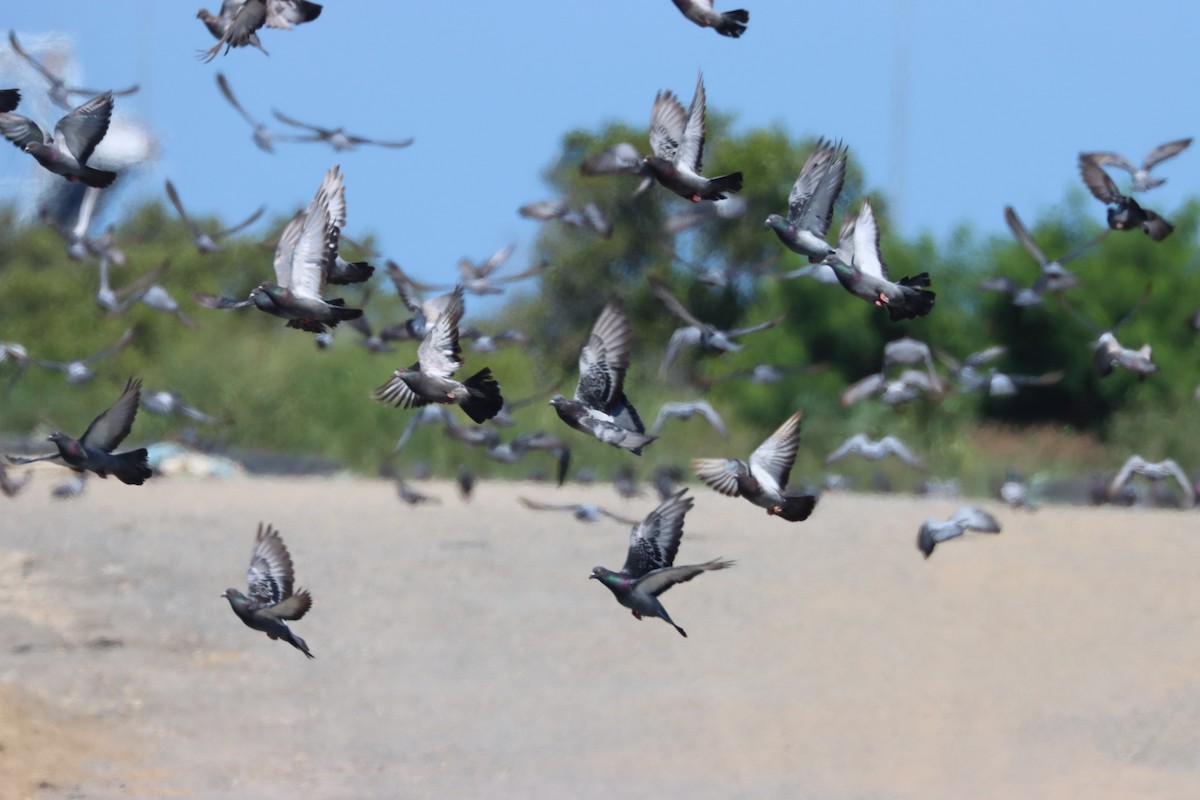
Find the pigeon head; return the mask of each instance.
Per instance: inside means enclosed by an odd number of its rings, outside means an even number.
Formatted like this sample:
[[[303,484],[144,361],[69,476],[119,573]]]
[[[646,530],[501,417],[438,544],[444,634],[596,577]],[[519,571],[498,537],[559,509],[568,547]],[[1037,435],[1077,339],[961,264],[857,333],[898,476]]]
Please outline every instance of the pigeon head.
[[[232,604],[245,603],[247,598],[238,590],[235,588],[228,588],[220,597],[229,599]]]
[[[780,214],[770,214],[764,221],[763,226],[777,230],[782,230],[786,229],[787,223]]]
[[[201,8],[197,13],[197,18],[203,20],[208,19],[211,15],[209,11],[205,8]]]
[[[592,569],[589,579],[603,579],[608,575],[612,574],[610,570],[600,566],[597,566]]]

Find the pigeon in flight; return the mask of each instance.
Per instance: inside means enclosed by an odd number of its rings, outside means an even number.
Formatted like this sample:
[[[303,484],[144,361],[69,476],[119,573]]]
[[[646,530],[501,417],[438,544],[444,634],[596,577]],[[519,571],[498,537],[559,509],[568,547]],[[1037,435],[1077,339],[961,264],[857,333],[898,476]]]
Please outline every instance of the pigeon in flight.
[[[790,522],[805,521],[811,514],[819,498],[812,495],[786,493],[785,488],[798,451],[800,423],[802,412],[798,411],[790,417],[750,455],[749,463],[730,458],[711,458],[693,459],[692,464],[694,473],[711,488],[723,495],[736,497],[740,495],[753,504],[766,509],[768,515],[776,515]]]
[[[810,263],[817,264],[835,253],[835,248],[829,245],[825,239],[831,223],[833,208],[843,186],[846,163],[846,147],[840,143],[832,144],[820,139],[809,154],[790,192],[786,219],[778,214],[770,214],[764,222],[790,250],[807,257]]]
[[[1084,255],[1107,236],[1108,229],[1056,261],[1050,261],[1034,240],[1012,207],[1005,207],[1005,219],[1015,237],[1037,262],[1040,269],[1039,276],[1029,288],[1021,286],[1006,276],[988,279],[979,285],[983,290],[1004,292],[1010,295],[1013,305],[1022,308],[1042,303],[1042,294],[1048,292],[1060,292],[1078,285],[1079,281],[1075,274],[1066,269],[1064,265]]]
[[[870,397],[876,397],[887,406],[895,407],[911,401],[924,394],[939,400],[944,390],[942,383],[936,376],[932,377],[926,372],[914,369],[907,369],[902,371],[898,378],[890,379],[879,373],[872,373],[848,387],[841,396],[840,401],[843,406],[850,406]]]
[[[549,400],[559,417],[572,428],[593,436],[603,442],[639,455],[655,437],[646,435],[644,424],[633,405],[626,398],[623,386],[632,347],[632,329],[627,310],[618,300],[612,300],[605,306],[593,327],[588,340],[582,349],[579,360],[580,377],[573,400],[557,393]]]
[[[1116,332],[1129,322],[1150,296],[1151,287],[1148,283],[1141,297],[1117,323],[1107,330],[1103,330],[1082,314],[1063,298],[1059,298],[1060,304],[1082,324],[1094,333],[1097,338],[1090,343],[1093,351],[1093,365],[1098,378],[1107,377],[1118,366],[1134,373],[1143,380],[1149,375],[1158,371],[1158,366],[1152,362],[1152,348],[1148,342],[1139,349],[1133,349],[1123,346],[1116,336]]]
[[[934,307],[936,294],[926,289],[931,283],[928,273],[902,278],[897,284],[889,279],[886,266],[882,260],[879,244],[879,230],[870,200],[864,200],[853,227],[850,252],[841,244],[846,238],[841,236],[837,253],[829,262],[842,286],[851,293],[879,307],[886,308],[892,322],[928,315]]]
[[[698,415],[706,420],[723,439],[728,439],[728,431],[726,425],[709,402],[702,400],[689,402],[666,402],[660,408],[654,423],[649,430],[649,435],[658,437],[665,422],[669,418],[676,418],[686,420]]]
[[[749,21],[749,11],[738,9],[726,12],[718,12],[714,10],[713,0],[673,0],[675,5],[685,17],[700,27],[711,28],[721,35],[732,38],[738,38],[744,33]]]
[[[177,413],[195,421],[207,424],[216,424],[221,420],[206,414],[194,407],[183,402],[180,395],[174,391],[160,390],[144,393],[141,397],[141,405],[149,413],[166,416]]]
[[[165,185],[167,194],[170,201],[177,211],[180,217],[191,233],[195,245],[200,253],[209,254],[219,250],[219,241],[250,226],[260,218],[265,211],[266,206],[262,206],[244,221],[232,227],[209,234],[200,229],[197,224],[188,217],[176,190],[171,181],[167,179]]]
[[[711,179],[704,178],[700,173],[705,136],[706,101],[702,75],[699,75],[690,109],[686,112],[673,92],[660,90],[656,95],[651,117],[650,142],[653,155],[646,157],[645,163],[650,174],[667,189],[693,202],[725,199],[727,193],[736,193],[742,189],[743,173],[737,172]]]
[[[319,334],[343,321],[360,317],[363,310],[345,307],[343,299],[324,300],[323,296],[326,284],[335,267],[341,223],[345,221],[344,183],[340,168],[335,165],[326,175],[314,198],[298,224],[289,224],[282,234],[274,255],[275,283],[265,282],[253,289],[247,299],[241,301],[197,293],[195,300],[205,307],[225,309],[254,305],[265,312],[289,321],[286,326]]]
[[[610,590],[621,605],[631,609],[633,616],[639,620],[647,616],[660,618],[675,628],[681,636],[687,637],[686,631],[674,623],[657,597],[676,584],[688,581],[706,571],[723,569],[733,566],[734,562],[717,559],[697,565],[673,566],[683,532],[684,515],[693,507],[693,498],[683,496],[687,491],[686,487],[651,511],[642,522],[632,527],[626,563],[618,573],[601,566],[594,567],[589,578],[598,580]]]
[[[1154,241],[1160,241],[1168,236],[1173,230],[1173,226],[1154,211],[1142,208],[1133,198],[1121,194],[1113,180],[1097,161],[1095,153],[1080,153],[1079,158],[1079,168],[1085,185],[1094,197],[1109,206],[1106,215],[1108,228],[1120,231],[1140,229]]]
[[[1166,182],[1166,178],[1156,178],[1151,175],[1151,170],[1158,164],[1179,154],[1191,144],[1192,138],[1186,138],[1165,143],[1151,150],[1145,157],[1140,167],[1135,166],[1123,156],[1114,152],[1099,152],[1091,154],[1099,166],[1114,166],[1129,172],[1132,177],[1132,191],[1143,192],[1159,186]]]
[[[29,483],[31,479],[31,472],[26,472],[20,479],[11,477],[8,473],[6,465],[0,463],[0,493],[9,498],[16,497]]]
[[[954,514],[946,521],[939,521],[930,517],[921,525],[917,540],[917,546],[927,560],[930,556],[937,544],[962,535],[965,531],[970,530],[986,533],[999,533],[1001,529],[996,519],[990,514],[976,507],[964,506],[956,510]]]
[[[257,147],[268,153],[273,153],[272,141],[308,141],[306,137],[293,136],[270,131],[266,126],[255,119],[243,108],[234,95],[223,74],[219,72],[216,75],[216,81],[219,89],[226,100],[253,129],[253,140]]]
[[[312,135],[295,137],[293,141],[323,141],[329,144],[337,152],[352,150],[361,145],[373,145],[395,149],[408,147],[415,141],[411,138],[399,141],[382,141],[349,134],[342,128],[333,129],[320,127],[299,121],[273,108],[272,114],[281,122],[290,126],[310,131]]]
[[[116,173],[91,167],[86,164],[95,148],[107,133],[113,107],[113,92],[103,92],[70,111],[55,124],[53,139],[31,120],[12,112],[0,114],[0,133],[17,147],[30,155],[47,170],[71,181],[78,180],[88,186],[102,188],[109,186],[117,177]]]
[[[898,439],[892,436],[886,436],[876,442],[871,440],[864,434],[859,433],[849,438],[823,461],[826,467],[849,455],[857,455],[870,460],[880,460],[889,455],[894,455],[906,464],[918,470],[925,470],[925,465]]]
[[[196,15],[218,41],[213,47],[200,53],[201,60],[208,62],[215,58],[224,46],[226,55],[230,48],[253,46],[267,54],[256,33],[263,26],[277,29],[290,30],[296,25],[312,21],[319,17],[323,7],[307,0],[224,0],[219,14],[215,15],[202,8]]]
[[[581,173],[586,176],[598,176],[618,174],[634,174],[642,179],[632,194],[637,197],[653,184],[654,177],[647,160],[633,144],[622,142],[611,146],[582,162],[580,166]]]
[[[569,226],[589,230],[607,240],[612,234],[613,230],[611,223],[594,203],[588,203],[581,209],[574,208],[562,200],[548,200],[523,204],[518,210],[519,216],[544,222],[556,219]]]
[[[411,506],[415,506],[423,504],[431,504],[440,505],[441,501],[439,498],[421,493],[406,482],[403,478],[396,476],[395,479],[398,497],[405,503]]]
[[[70,478],[55,485],[50,492],[53,498],[62,500],[75,498],[81,495],[86,487],[87,472],[80,472],[75,474]]]
[[[24,463],[60,459],[76,472],[91,471],[103,478],[111,474],[127,485],[141,485],[153,475],[147,461],[147,450],[142,448],[118,454],[112,452],[130,433],[139,404],[141,381],[130,378],[118,401],[93,420],[81,438],[76,440],[59,431],[53,432],[49,438],[60,450],[57,454],[34,458],[8,458],[11,463]]]
[[[1183,493],[1183,507],[1192,508],[1197,500],[1195,488],[1177,462],[1170,458],[1159,462],[1148,462],[1139,455],[1132,455],[1107,485],[1105,492],[1105,499],[1112,503],[1135,474],[1143,476],[1155,483],[1170,478],[1177,482]]]
[[[136,339],[138,332],[136,328],[129,328],[114,344],[95,354],[85,358],[66,363],[34,358],[29,358],[32,363],[41,367],[65,372],[67,383],[75,385],[85,383],[95,378],[95,372],[91,369],[91,364],[119,353],[127,347]]]
[[[0,91],[0,113],[5,113],[13,111],[18,107],[20,100],[20,91],[17,89],[4,89]]]
[[[418,361],[414,365],[395,370],[392,377],[372,394],[377,401],[400,407],[409,408],[434,403],[459,405],[474,422],[483,423],[498,413],[503,403],[499,385],[487,366],[461,383],[450,377],[463,365],[458,337],[459,324],[464,312],[463,294],[460,287],[452,295],[449,305],[430,328],[417,351]]]
[[[227,598],[234,612],[249,627],[266,633],[271,640],[281,639],[302,652],[309,659],[314,658],[305,641],[290,631],[285,621],[301,619],[312,606],[312,597],[304,588],[293,592],[294,570],[292,559],[278,532],[269,524],[259,523],[255,545],[246,575],[248,594],[244,595],[235,588],[228,588],[221,596]]]
[[[590,523],[599,521],[603,517],[607,517],[620,523],[631,525],[638,525],[640,521],[628,519],[595,504],[589,503],[561,504],[545,503],[528,499],[524,497],[518,497],[518,502],[523,506],[532,510],[545,511],[570,511],[576,520]]]
[[[1031,498],[1031,485],[1013,470],[1008,468],[1004,482],[998,487],[998,497],[1011,508],[1023,508],[1033,511],[1037,508]]]
[[[518,435],[512,442],[513,449],[521,453],[532,451],[541,451],[549,453],[557,462],[556,483],[560,488],[563,484],[570,465],[571,451],[569,445],[560,436],[540,431]]]
[[[70,95],[96,96],[103,93],[99,90],[90,89],[79,87],[68,87],[63,79],[54,74],[41,63],[30,55],[20,44],[14,32],[10,30],[9,37],[9,42],[13,51],[28,63],[51,84],[47,92],[51,101],[63,109],[71,110]],[[111,91],[112,96],[128,96],[138,91],[139,86],[135,85],[124,89]],[[11,111],[13,108],[4,108],[0,104],[0,111]]]
[[[682,304],[666,284],[657,278],[651,277],[652,294],[687,325],[673,332],[659,370],[660,378],[665,374],[684,346],[699,346],[707,351],[716,353],[741,351],[745,346],[733,340],[742,336],[771,328],[782,322],[784,316],[749,327],[723,331],[710,324],[701,321]]]

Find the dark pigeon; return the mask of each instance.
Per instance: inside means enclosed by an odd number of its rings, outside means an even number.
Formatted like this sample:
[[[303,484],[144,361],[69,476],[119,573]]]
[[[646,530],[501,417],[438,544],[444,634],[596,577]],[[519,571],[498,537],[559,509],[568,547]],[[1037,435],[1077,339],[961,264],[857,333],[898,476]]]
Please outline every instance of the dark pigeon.
[[[726,12],[718,12],[714,10],[713,0],[673,0],[675,5],[685,17],[700,27],[711,28],[721,35],[732,38],[738,38],[744,33],[749,21],[749,12],[743,9],[737,9]]]
[[[685,630],[674,623],[657,597],[675,584],[688,581],[705,571],[725,569],[735,562],[716,559],[699,565],[673,566],[683,532],[684,515],[693,507],[693,497],[684,498],[685,488],[658,506],[639,524],[632,528],[626,562],[618,573],[601,566],[594,567],[589,578],[598,580],[609,589],[622,605],[631,609],[633,616],[639,620],[647,616],[660,618],[675,628],[681,636],[687,637]]]
[[[28,63],[51,84],[47,92],[52,102],[64,109],[72,109],[70,95],[78,95],[93,96],[101,94],[100,90],[77,87],[68,87],[63,79],[54,74],[41,63],[26,52],[19,42],[14,31],[9,32],[9,42],[14,52]],[[112,96],[124,96],[131,95],[139,90],[138,84],[124,89],[111,91]],[[0,108],[0,112],[12,110]]]
[[[282,639],[301,651],[309,659],[314,658],[304,640],[292,633],[286,624],[286,620],[300,620],[312,606],[312,596],[304,589],[293,592],[294,570],[291,557],[278,532],[270,524],[258,526],[255,546],[247,572],[248,596],[233,588],[227,589],[222,596],[228,599],[234,612],[249,627],[266,633],[271,640]]]
[[[1131,197],[1121,194],[1113,180],[1097,161],[1098,154],[1082,152],[1079,156],[1079,167],[1082,179],[1093,196],[1109,206],[1106,215],[1108,228],[1120,231],[1140,229],[1154,241],[1160,241],[1168,236],[1173,230],[1173,225],[1152,210],[1144,209]]]
[[[0,113],[6,113],[14,110],[19,105],[20,99],[20,93],[18,89],[5,89],[0,91]]]
[[[81,438],[76,440],[59,431],[52,433],[48,439],[58,446],[59,454],[29,459],[8,457],[11,463],[28,463],[59,458],[77,472],[90,471],[105,479],[110,473],[127,485],[140,485],[154,475],[147,462],[147,450],[143,448],[118,454],[112,452],[130,433],[139,404],[141,381],[131,378],[117,401],[91,423]]]

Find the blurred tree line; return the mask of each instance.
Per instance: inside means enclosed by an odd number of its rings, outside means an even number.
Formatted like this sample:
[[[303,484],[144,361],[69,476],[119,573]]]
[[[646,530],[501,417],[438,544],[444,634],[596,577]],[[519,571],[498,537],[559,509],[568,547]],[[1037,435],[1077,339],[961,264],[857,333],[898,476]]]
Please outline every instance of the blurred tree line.
[[[1009,465],[1029,471],[1060,463],[1066,469],[1112,469],[1132,451],[1200,469],[1200,406],[1193,397],[1200,374],[1190,317],[1200,306],[1199,200],[1165,213],[1177,230],[1160,244],[1139,233],[1114,233],[1070,266],[1082,283],[1064,294],[1074,314],[1049,294],[1041,305],[1017,309],[1004,294],[982,292],[977,285],[988,276],[1007,276],[1027,287],[1040,268],[1008,233],[983,237],[963,226],[942,242],[925,235],[906,240],[891,230],[885,198],[869,189],[851,151],[847,176],[833,225],[870,195],[880,219],[883,257],[893,278],[929,271],[939,302],[928,317],[900,323],[835,286],[769,277],[806,265],[761,224],[769,213],[784,211],[789,190],[812,145],[777,127],[731,133],[728,119],[711,113],[705,173],[745,172],[744,213],[730,220],[716,215],[689,227],[680,215],[698,209],[658,187],[634,196],[635,176],[581,176],[579,163],[614,142],[643,143],[645,132],[615,122],[598,131],[569,131],[544,177],[551,195],[578,209],[593,203],[613,226],[607,239],[585,226],[546,221],[537,235],[532,258],[550,264],[538,283],[514,287],[503,304],[481,317],[478,298],[467,297],[468,320],[486,330],[516,327],[535,337],[533,346],[482,355],[466,349],[467,372],[492,365],[510,399],[539,395],[510,433],[549,429],[571,442],[579,465],[615,466],[631,459],[563,427],[539,394],[555,384],[568,394],[574,387],[577,354],[606,299],[622,297],[634,316],[636,343],[627,391],[649,424],[662,401],[707,397],[735,431],[728,446],[695,422],[670,424],[639,466],[721,453],[743,456],[797,407],[806,411],[798,475],[819,476],[823,456],[853,432],[907,437],[941,475],[966,475],[970,484]],[[270,273],[271,243],[241,236],[216,254],[200,255],[176,215],[157,201],[132,212],[115,229],[130,262],[111,271],[116,288],[165,261],[170,264],[162,280],[197,327],[139,305],[116,319],[95,304],[96,264],[67,260],[62,240],[46,225],[16,225],[12,209],[0,211],[0,342],[20,342],[36,357],[66,361],[98,351],[135,325],[139,337],[131,348],[97,367],[97,380],[69,387],[61,374],[33,367],[0,397],[0,431],[23,433],[61,427],[76,434],[115,397],[127,374],[140,375],[149,389],[176,389],[186,401],[230,422],[196,432],[215,444],[321,454],[367,472],[375,471],[413,412],[384,407],[368,397],[396,366],[414,361],[415,344],[400,341],[392,355],[371,355],[343,325],[330,351],[318,353],[311,338],[256,310],[218,312],[196,307],[190,296],[199,291],[242,297]],[[939,403],[922,399],[893,410],[872,399],[843,409],[838,398],[848,384],[879,369],[884,342],[909,335],[959,360],[992,344],[1009,349],[996,367],[1020,375],[1062,371],[1063,381],[1005,398],[951,394]],[[716,357],[685,351],[663,380],[657,370],[671,332],[682,324],[651,295],[647,276],[661,277],[699,318],[726,329],[786,315],[781,325],[746,338],[744,351]],[[1047,215],[1017,208],[1050,258],[1066,253],[1102,230],[1103,209],[1079,189]],[[1149,284],[1149,297],[1117,335],[1128,348],[1150,343],[1159,372],[1143,380],[1121,369],[1101,381],[1093,372],[1091,341],[1132,309]],[[528,465],[512,468],[491,464],[434,431],[420,431],[400,456],[451,472],[462,459],[491,474],[524,474]],[[331,286],[329,294],[361,307],[376,330],[407,316],[383,274],[381,257],[370,289]],[[131,443],[172,436],[185,422],[140,414]],[[762,363],[790,373],[771,386],[733,377]],[[0,392],[18,367],[0,362]],[[281,214],[270,227],[276,234],[287,218]]]

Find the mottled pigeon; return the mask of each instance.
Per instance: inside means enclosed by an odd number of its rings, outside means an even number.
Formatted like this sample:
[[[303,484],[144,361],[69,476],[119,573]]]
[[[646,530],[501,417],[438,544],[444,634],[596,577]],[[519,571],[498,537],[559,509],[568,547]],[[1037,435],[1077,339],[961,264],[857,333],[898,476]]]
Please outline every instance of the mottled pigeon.
[[[32,156],[46,169],[71,181],[78,180],[89,186],[101,188],[109,186],[118,175],[114,172],[101,170],[86,165],[97,144],[105,137],[113,108],[113,92],[106,92],[96,96],[69,112],[56,123],[52,139],[38,125],[26,117],[13,113],[0,113],[0,133],[16,146]]]
[[[314,658],[305,641],[290,631],[285,621],[301,619],[312,606],[312,597],[304,588],[293,592],[294,570],[291,557],[277,530],[270,525],[259,523],[255,545],[247,572],[248,594],[244,595],[235,588],[228,588],[221,596],[228,599],[234,612],[249,627],[266,633],[271,640],[282,639],[301,651],[309,659]]]

